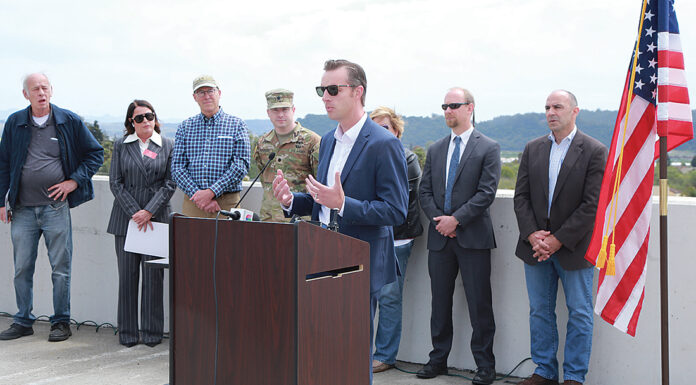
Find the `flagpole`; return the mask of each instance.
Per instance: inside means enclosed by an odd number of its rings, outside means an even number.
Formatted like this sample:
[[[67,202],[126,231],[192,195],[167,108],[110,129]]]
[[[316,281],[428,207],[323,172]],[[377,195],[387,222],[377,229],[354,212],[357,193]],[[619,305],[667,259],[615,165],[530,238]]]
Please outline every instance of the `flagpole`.
[[[662,378],[662,385],[669,385],[669,330],[668,285],[668,254],[667,209],[668,190],[667,167],[667,136],[660,136],[659,141],[660,148],[659,171],[660,193],[659,197],[660,209],[660,286],[661,308],[661,356]]]

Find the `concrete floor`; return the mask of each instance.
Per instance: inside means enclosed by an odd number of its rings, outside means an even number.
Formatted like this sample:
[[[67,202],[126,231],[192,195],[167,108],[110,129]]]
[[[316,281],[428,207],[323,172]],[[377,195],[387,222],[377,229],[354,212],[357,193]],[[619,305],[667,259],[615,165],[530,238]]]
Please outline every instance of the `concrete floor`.
[[[118,344],[118,337],[111,328],[102,328],[97,332],[95,327],[82,325],[79,330],[73,325],[71,327],[73,335],[66,342],[47,342],[50,326],[48,322],[37,321],[34,326],[34,335],[8,341],[0,341],[0,385],[48,384],[93,385],[98,384],[111,385],[146,384],[159,385],[169,383],[169,340],[165,339],[163,343],[153,348],[142,345],[126,348]],[[374,385],[413,385],[417,384],[432,385],[470,384],[471,372],[451,370],[449,375],[427,380],[418,379],[414,373],[423,365],[401,362],[397,362],[397,368],[374,375]],[[12,318],[0,316],[0,331],[8,328],[12,322]],[[522,379],[509,377],[503,380],[496,381],[495,384],[515,384]]]
[[[169,340],[165,339],[163,343],[153,348],[143,345],[127,348],[118,343],[118,337],[111,328],[102,328],[97,332],[94,326],[81,326],[79,330],[72,324],[71,328],[73,335],[65,342],[47,342],[50,327],[50,323],[38,321],[34,326],[34,335],[8,341],[0,341],[0,384],[14,385],[27,384],[59,384],[82,385],[109,384],[164,384],[168,382],[169,372]],[[0,317],[0,330],[6,330],[13,320],[8,317]]]

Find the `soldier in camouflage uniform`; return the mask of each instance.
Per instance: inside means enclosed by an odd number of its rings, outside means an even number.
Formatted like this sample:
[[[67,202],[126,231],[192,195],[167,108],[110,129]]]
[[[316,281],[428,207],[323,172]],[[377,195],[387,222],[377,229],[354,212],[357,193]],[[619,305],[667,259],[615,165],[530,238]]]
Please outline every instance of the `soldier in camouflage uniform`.
[[[301,126],[294,118],[293,92],[282,89],[275,89],[265,93],[267,104],[267,113],[273,125],[274,129],[260,137],[253,156],[259,170],[261,170],[268,160],[270,153],[274,152],[276,156],[260,178],[264,191],[263,200],[260,215],[262,221],[286,222],[290,219],[284,217],[284,213],[278,201],[274,198],[272,184],[278,169],[282,170],[289,184],[290,190],[300,192],[305,190],[305,178],[309,175],[316,175],[320,138],[316,133]]]

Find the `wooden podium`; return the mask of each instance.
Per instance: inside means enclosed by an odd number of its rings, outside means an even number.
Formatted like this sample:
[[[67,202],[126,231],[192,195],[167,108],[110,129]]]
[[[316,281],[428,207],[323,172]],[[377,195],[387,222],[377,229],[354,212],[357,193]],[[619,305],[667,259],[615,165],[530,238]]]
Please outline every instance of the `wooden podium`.
[[[292,224],[235,221],[195,218],[173,215],[170,226],[170,383],[178,385],[199,384],[242,384],[246,385],[311,384],[334,384],[359,385],[369,383],[369,321],[369,244],[365,242],[303,222]]]

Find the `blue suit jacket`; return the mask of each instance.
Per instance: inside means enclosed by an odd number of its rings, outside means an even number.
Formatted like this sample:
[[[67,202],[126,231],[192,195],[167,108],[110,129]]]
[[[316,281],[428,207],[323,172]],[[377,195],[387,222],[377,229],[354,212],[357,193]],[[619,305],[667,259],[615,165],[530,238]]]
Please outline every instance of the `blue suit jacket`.
[[[341,174],[341,181],[345,196],[344,215],[338,217],[339,231],[346,235],[368,242],[370,246],[370,273],[371,293],[378,291],[383,285],[395,281],[397,273],[397,264],[393,246],[393,226],[402,224],[406,218],[408,203],[408,186],[406,162],[402,144],[395,136],[368,118],[363,126],[349,155]],[[326,185],[328,178],[335,178],[327,175],[335,144],[334,129],[322,137],[319,153],[319,162],[316,180]],[[317,220],[321,208],[308,193],[294,193],[292,214],[307,215],[311,212],[313,220]]]

